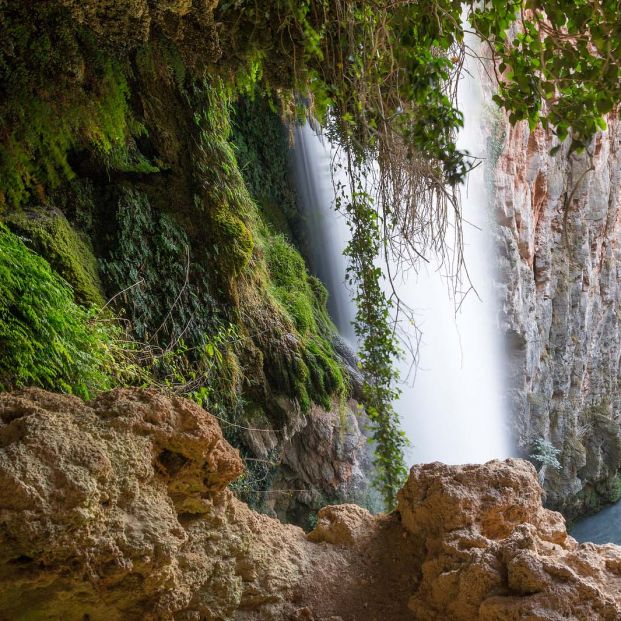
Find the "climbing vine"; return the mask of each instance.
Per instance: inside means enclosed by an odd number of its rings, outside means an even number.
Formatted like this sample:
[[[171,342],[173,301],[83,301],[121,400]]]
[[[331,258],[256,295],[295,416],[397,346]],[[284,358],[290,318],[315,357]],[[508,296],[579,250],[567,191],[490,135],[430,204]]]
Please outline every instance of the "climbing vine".
[[[397,383],[399,375],[393,361],[400,353],[391,319],[392,302],[386,295],[382,286],[382,269],[376,263],[382,247],[382,235],[377,211],[372,198],[365,190],[362,178],[352,176],[350,188],[341,184],[336,204],[347,216],[352,238],[345,251],[350,260],[346,279],[353,288],[357,312],[354,328],[361,345],[359,356],[365,377],[363,392],[365,407],[376,445],[375,456],[375,485],[381,493],[387,506],[393,507],[396,500],[396,493],[403,483],[407,472],[403,458],[403,450],[408,443],[404,433],[400,428],[399,418],[393,406],[394,401],[400,393]]]

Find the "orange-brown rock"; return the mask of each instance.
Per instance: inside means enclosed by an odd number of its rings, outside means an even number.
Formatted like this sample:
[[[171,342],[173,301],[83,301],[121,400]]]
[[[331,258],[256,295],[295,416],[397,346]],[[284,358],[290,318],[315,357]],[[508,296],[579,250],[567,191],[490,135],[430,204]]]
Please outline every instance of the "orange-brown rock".
[[[475,466],[416,465],[399,497],[398,513],[375,517],[356,505],[328,506],[320,512],[316,529],[308,536],[300,529],[256,513],[232,496],[226,485],[243,471],[238,453],[225,442],[215,419],[191,402],[146,390],[114,390],[87,404],[75,398],[34,389],[0,395],[0,620],[209,620],[408,621],[614,620],[621,618],[621,547],[580,544],[567,535],[562,516],[542,508],[540,487],[534,470],[526,461],[510,460]]]
[[[448,466],[437,463],[414,467],[406,484],[399,494],[399,510],[404,525],[425,549],[425,558],[421,567],[421,580],[409,603],[415,618],[424,621],[471,621],[511,621],[515,620],[544,621],[567,619],[584,620],[621,620],[621,574],[617,563],[621,560],[621,548],[614,546],[580,545],[567,534],[563,517],[558,513],[543,508],[536,471],[528,461],[511,460],[495,461],[482,465]]]

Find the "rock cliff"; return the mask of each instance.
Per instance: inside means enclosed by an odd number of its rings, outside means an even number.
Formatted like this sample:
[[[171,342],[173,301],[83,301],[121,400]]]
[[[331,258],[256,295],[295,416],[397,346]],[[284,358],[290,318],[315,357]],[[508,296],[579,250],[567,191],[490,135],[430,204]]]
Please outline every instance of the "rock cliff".
[[[243,469],[238,452],[225,442],[215,419],[190,401],[147,390],[116,389],[87,404],[78,399],[34,389],[0,395],[0,619],[108,620],[112,619],[369,621],[373,620],[486,621],[573,619],[582,621],[617,620],[621,614],[621,547],[578,544],[566,533],[562,516],[541,507],[541,491],[533,466],[520,460],[454,467],[435,464],[413,467],[394,514],[375,517],[356,505],[329,506],[321,510],[317,526],[310,534],[250,510],[225,488]]]
[[[510,363],[510,409],[519,447],[526,457],[534,453],[537,441],[558,450],[559,468],[544,465],[540,472],[550,507],[560,509],[570,516],[596,509],[603,502],[615,501],[621,494],[618,472],[621,462],[619,363],[621,352],[620,307],[621,293],[619,267],[621,163],[621,127],[616,119],[610,119],[608,129],[596,137],[584,155],[570,154],[566,143],[552,156],[549,151],[558,144],[541,127],[531,133],[524,122],[512,127],[503,119],[497,119],[491,133],[492,158],[491,179],[494,212],[497,216],[500,253],[500,295]]]

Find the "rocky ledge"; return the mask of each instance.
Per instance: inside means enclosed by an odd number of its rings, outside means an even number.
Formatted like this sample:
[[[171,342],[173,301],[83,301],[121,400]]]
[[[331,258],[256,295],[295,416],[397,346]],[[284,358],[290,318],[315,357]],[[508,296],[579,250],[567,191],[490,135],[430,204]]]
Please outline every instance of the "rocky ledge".
[[[399,497],[398,512],[377,517],[354,505],[328,506],[320,512],[318,524],[311,534],[250,510],[225,488],[243,469],[237,451],[225,442],[215,419],[192,403],[148,390],[116,390],[86,404],[75,398],[32,389],[0,396],[0,619],[121,620],[148,619],[393,621],[412,619],[421,621],[614,620],[621,618],[621,547],[580,544],[567,535],[562,515],[542,508],[540,487],[533,466],[520,460],[451,467],[436,463],[414,467]]]

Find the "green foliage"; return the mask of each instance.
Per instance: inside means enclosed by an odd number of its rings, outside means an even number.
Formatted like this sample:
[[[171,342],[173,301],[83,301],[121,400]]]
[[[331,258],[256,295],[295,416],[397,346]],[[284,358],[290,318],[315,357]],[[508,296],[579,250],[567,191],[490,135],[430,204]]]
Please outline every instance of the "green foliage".
[[[27,248],[19,238],[0,223],[0,351],[0,389],[5,390],[18,387],[32,385],[76,394],[87,399],[96,391],[110,388],[118,382],[126,381],[134,375],[135,371],[128,353],[122,344],[122,334],[115,323],[75,304],[72,292],[66,282],[53,272],[47,262]]]
[[[347,394],[347,388],[342,369],[336,359],[329,337],[334,333],[334,328],[328,316],[326,307],[327,293],[321,282],[309,275],[304,261],[299,253],[281,234],[270,235],[266,244],[265,253],[270,277],[271,289],[276,299],[284,308],[302,337],[303,359],[297,362],[299,371],[297,382],[299,391],[327,409],[333,408],[333,396],[342,398]]]
[[[309,371],[309,377],[311,386],[310,397],[325,409],[330,410],[335,407],[334,396],[342,400],[348,395],[348,387],[342,368],[335,358],[333,347],[324,337],[316,336],[306,343],[305,355]]]
[[[28,241],[28,245],[38,254],[44,257],[51,265],[72,287],[79,302],[86,305],[94,304],[102,307],[104,304],[98,272],[98,266],[88,239],[75,230],[60,211],[39,209],[31,212],[17,212],[8,217],[6,221],[10,228]]]
[[[12,206],[18,206],[27,200],[35,187],[42,194],[44,188],[53,188],[66,178],[72,178],[74,174],[68,162],[68,151],[86,143],[102,154],[118,159],[118,152],[123,149],[126,141],[132,132],[139,133],[140,129],[130,118],[127,101],[129,90],[122,68],[111,61],[102,60],[100,66],[93,67],[96,91],[87,93],[73,88],[63,96],[47,101],[34,97],[26,97],[22,100],[14,101],[10,110],[4,110],[0,121],[0,130],[8,136],[2,142],[0,150],[0,178],[2,182],[0,201]]]
[[[616,475],[596,482],[585,482],[584,486],[578,493],[576,497],[577,505],[582,508],[580,512],[584,515],[586,509],[586,514],[595,513],[601,510],[608,504],[618,502],[621,498],[621,474],[617,473]]]
[[[222,209],[217,211],[213,217],[213,244],[211,251],[218,259],[221,267],[231,278],[240,274],[248,265],[252,256],[254,241],[252,234],[244,222],[230,211]]]
[[[621,474],[617,473],[610,482],[607,488],[606,498],[612,503],[618,502],[621,498]]]
[[[530,456],[530,458],[537,462],[542,466],[548,466],[555,469],[559,469],[561,465],[558,459],[558,457],[561,451],[552,444],[549,440],[542,438],[537,438],[534,443],[534,451]]]
[[[356,328],[363,343],[361,357],[366,376],[366,399],[377,442],[377,466],[385,497],[390,505],[404,472],[402,454],[404,444],[391,403],[397,393],[391,360],[398,354],[391,326],[390,303],[381,291],[381,271],[376,264],[380,250],[386,250],[393,236],[401,235],[412,256],[447,248],[434,231],[445,230],[448,201],[446,188],[462,182],[470,167],[467,154],[456,149],[455,135],[464,122],[451,96],[463,57],[462,1],[454,0],[379,2],[336,0],[332,2],[280,0],[259,7],[249,0],[230,0],[220,3],[218,17],[233,32],[245,32],[252,50],[269,49],[273,58],[264,57],[264,77],[271,88],[306,93],[319,120],[330,123],[331,137],[345,150],[353,196],[342,203],[352,231],[350,279],[354,285],[359,309]],[[572,133],[572,149],[583,149],[596,132],[606,127],[603,115],[612,111],[621,98],[621,14],[616,3],[602,3],[591,0],[497,1],[464,2],[470,9],[470,23],[496,56],[502,85],[494,100],[510,112],[511,122],[527,118],[532,129],[540,122],[553,129],[561,141]],[[377,162],[379,185],[374,196],[367,195],[359,184],[370,161]],[[269,37],[274,22],[280,25],[273,38]]]
[[[101,160],[106,171],[109,175],[112,171],[126,173],[151,174],[160,172],[159,168],[151,163],[138,149],[133,136],[128,136],[126,140],[112,145],[106,150],[99,150],[97,154]],[[142,129],[139,133],[143,133]]]
[[[241,322],[265,357],[263,366],[273,389],[297,400],[303,410],[307,410],[315,402],[331,408],[333,398],[341,398],[347,392],[343,375],[329,340],[334,328],[327,315],[325,290],[317,280],[309,275],[302,256],[282,235],[274,233],[264,210],[262,219],[241,174],[231,139],[230,114],[231,95],[220,81],[210,84],[194,85],[191,96],[195,111],[194,119],[199,131],[200,139],[195,159],[205,191],[197,200],[197,211],[204,211],[206,233],[212,242],[207,251],[219,276],[229,282],[246,278],[252,281],[252,294],[243,288],[245,300],[239,301],[244,317]],[[257,137],[258,128],[251,130],[246,126],[242,135],[238,127],[236,151],[248,154],[253,153],[252,165],[258,167],[251,175],[257,184],[267,180],[261,196],[265,200],[292,200],[290,191],[286,190],[286,160],[283,152],[272,162],[269,147]],[[263,113],[273,126],[277,120],[263,109]],[[281,133],[278,145],[283,148],[287,145]],[[260,187],[250,182],[250,186],[258,195]],[[283,209],[293,209],[292,204],[286,204]],[[248,147],[244,150],[238,145],[243,143]],[[277,128],[273,127],[274,136],[278,135]]]
[[[501,86],[494,100],[510,112],[510,121],[527,120],[532,129],[541,121],[545,127],[551,127],[562,142],[571,132],[572,149],[583,150],[596,132],[606,128],[604,116],[612,111],[621,99],[621,16],[617,3],[591,0],[547,0],[525,2],[528,13],[523,12],[524,4],[520,1],[500,3],[489,1],[477,4],[469,20],[484,39],[488,41],[498,63]]]
[[[162,390],[189,398],[219,417],[225,422],[237,421],[239,412],[243,405],[243,398],[241,391],[243,376],[234,347],[239,339],[235,325],[218,328],[215,332],[202,334],[200,345],[191,346],[182,339],[167,349],[151,348],[143,350],[143,358],[142,363],[150,382]]]
[[[240,218],[248,217],[253,204],[236,161],[234,150],[229,140],[231,131],[230,122],[230,109],[231,93],[221,80],[194,82],[187,96],[188,103],[194,111],[194,122],[197,128],[199,139],[195,154],[198,177],[206,193],[202,204],[203,208],[211,206],[217,209],[229,211]]]
[[[358,179],[350,197],[343,187],[337,199],[339,206],[347,215],[352,236],[345,253],[350,259],[347,275],[348,282],[353,286],[357,312],[354,326],[356,334],[362,344],[359,353],[360,360],[365,379],[363,386],[363,399],[367,415],[371,424],[372,437],[376,444],[374,459],[376,477],[375,484],[383,496],[386,505],[390,510],[395,506],[397,493],[403,484],[407,475],[403,454],[407,441],[392,403],[400,394],[397,384],[399,376],[393,362],[400,353],[394,330],[391,324],[391,303],[382,289],[382,269],[376,265],[382,242],[379,218],[370,196],[364,192],[362,179]]]
[[[257,95],[252,98],[244,97],[238,99],[233,109],[231,139],[235,149],[235,154],[247,188],[269,225],[292,241],[296,235],[300,218],[287,174],[288,170],[289,135],[274,104],[264,96]]]
[[[111,235],[105,240],[106,254],[100,261],[102,279],[110,298],[116,295],[115,302],[124,309],[134,334],[139,340],[166,348],[182,338],[193,345],[201,343],[202,335],[213,331],[217,323],[214,302],[210,295],[207,276],[199,266],[192,261],[190,242],[185,232],[168,216],[152,208],[146,195],[128,187],[121,187],[118,194],[115,213],[107,219],[112,219]]]
[[[446,89],[454,68],[447,52],[462,40],[461,2],[448,0],[391,3],[336,1],[332,2],[277,0],[259,9],[249,0],[231,0],[220,3],[218,16],[233,32],[242,31],[250,34],[249,49],[265,49],[268,33],[275,22],[281,25],[275,32],[271,50],[273,58],[264,58],[264,76],[267,83],[276,88],[287,82],[291,90],[309,94],[315,113],[322,122],[328,120],[328,109],[334,117],[341,140],[359,153],[377,152],[385,139],[402,140],[422,156],[437,163],[449,183],[461,181],[468,168],[454,142],[454,130],[462,125],[462,116],[453,106]]]
[[[220,276],[229,281],[243,272],[252,258],[254,243],[252,232],[256,219],[255,208],[238,167],[230,137],[230,93],[219,79],[213,82],[193,83],[188,99],[194,110],[194,122],[197,128],[199,138],[194,157],[200,185],[204,191],[195,197],[196,210],[205,214],[202,227],[210,242],[208,251],[212,255]]]
[[[281,235],[272,235],[269,240],[265,249],[266,258],[275,297],[284,307],[294,322],[296,327],[302,335],[317,331],[317,324],[315,320],[315,296],[310,284],[306,266],[303,259],[297,250]]]
[[[87,29],[83,19],[76,19],[68,4],[54,1],[30,3],[9,0],[4,2],[0,27],[0,90],[3,95],[0,105],[0,208],[3,204],[11,208],[25,204],[33,195],[43,200],[45,194],[75,174],[70,161],[72,152],[87,149],[112,165],[150,167],[145,161],[131,162],[126,153],[126,144],[145,130],[130,113],[130,69],[122,50],[102,46],[97,34]]]
[[[469,166],[454,144],[454,133],[463,122],[451,99],[448,86],[458,73],[464,33],[461,16],[464,5],[470,9],[469,20],[475,32],[495,57],[501,86],[494,99],[510,113],[511,121],[528,120],[532,128],[541,122],[563,140],[571,133],[573,149],[584,149],[594,134],[606,127],[604,116],[613,111],[621,98],[621,14],[616,3],[591,0],[486,0],[482,1],[436,0],[385,2],[334,0],[327,3],[316,0],[277,0],[259,8],[248,0],[229,0],[220,3],[218,16],[233,33],[243,31],[249,38],[250,50],[270,49],[271,55],[263,57],[265,79],[276,88],[285,84],[311,96],[319,120],[326,120],[329,109],[335,116],[342,137],[351,136],[351,146],[363,152],[382,146],[383,137],[402,138],[417,155],[439,162],[449,185],[461,181]],[[269,30],[275,22],[281,26],[270,41]]]

